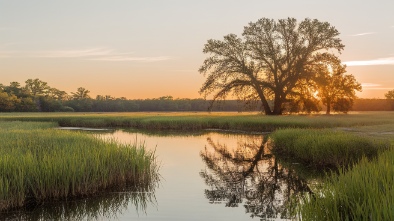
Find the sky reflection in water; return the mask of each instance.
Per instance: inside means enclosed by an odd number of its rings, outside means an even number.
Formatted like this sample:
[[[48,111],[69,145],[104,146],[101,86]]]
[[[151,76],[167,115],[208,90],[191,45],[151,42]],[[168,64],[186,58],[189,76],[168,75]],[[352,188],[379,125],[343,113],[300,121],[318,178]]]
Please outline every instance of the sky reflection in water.
[[[154,184],[151,189],[124,191],[117,193],[109,193],[102,196],[80,200],[34,207],[15,213],[3,214],[3,217],[31,220],[114,220],[257,220],[263,219],[278,220],[290,217],[285,207],[289,205],[291,194],[306,191],[310,191],[305,181],[297,177],[294,171],[282,167],[270,152],[268,139],[266,135],[226,134],[216,132],[180,133],[144,133],[137,131],[125,131],[119,130],[97,133],[105,139],[116,139],[120,142],[144,142],[148,148],[155,151],[160,167],[161,180],[158,185]]]

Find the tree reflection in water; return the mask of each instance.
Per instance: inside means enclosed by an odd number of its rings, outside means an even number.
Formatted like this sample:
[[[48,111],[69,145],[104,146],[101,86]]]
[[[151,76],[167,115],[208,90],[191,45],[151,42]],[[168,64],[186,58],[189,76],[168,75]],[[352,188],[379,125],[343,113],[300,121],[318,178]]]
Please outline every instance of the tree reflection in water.
[[[283,219],[290,218],[290,211],[293,205],[292,195],[298,195],[302,192],[311,192],[306,182],[298,177],[292,169],[285,168],[279,164],[277,160],[270,152],[270,142],[267,136],[257,137],[253,138],[245,142],[238,142],[237,148],[229,148],[222,144],[213,142],[212,138],[207,138],[208,146],[200,153],[201,157],[206,164],[207,168],[199,174],[210,188],[205,190],[205,194],[210,203],[225,203],[225,207],[238,207],[242,202],[246,210],[246,213],[250,213],[252,217],[271,218],[275,218],[279,217]]]

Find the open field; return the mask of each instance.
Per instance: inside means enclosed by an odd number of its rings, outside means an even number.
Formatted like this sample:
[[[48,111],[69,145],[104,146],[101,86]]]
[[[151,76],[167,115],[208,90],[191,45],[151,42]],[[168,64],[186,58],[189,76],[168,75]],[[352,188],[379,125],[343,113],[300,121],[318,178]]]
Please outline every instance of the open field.
[[[259,113],[214,112],[210,113],[204,112],[145,112],[143,113],[0,113],[0,120],[41,121],[58,122],[60,126],[95,127],[117,127],[143,129],[158,130],[191,130],[212,129],[235,130],[262,132],[268,132],[283,128],[329,128],[340,127],[344,128],[351,127],[369,126],[394,124],[394,112],[371,112],[355,113],[344,115],[295,115],[273,116],[266,116]]]
[[[145,150],[143,143],[125,144],[120,144],[113,140],[105,140],[83,133],[52,129],[57,124],[48,122],[0,122],[0,210],[5,210],[17,207],[21,207],[28,202],[40,203],[50,200],[64,199],[92,195],[107,189],[129,187],[141,188],[146,190],[150,188],[157,178],[157,167],[153,153]]]

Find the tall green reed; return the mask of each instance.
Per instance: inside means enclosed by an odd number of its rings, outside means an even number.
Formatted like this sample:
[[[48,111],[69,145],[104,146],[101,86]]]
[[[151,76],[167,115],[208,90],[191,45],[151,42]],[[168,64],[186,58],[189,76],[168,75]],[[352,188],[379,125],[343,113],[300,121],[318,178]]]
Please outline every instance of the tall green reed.
[[[394,220],[394,150],[392,149],[379,155],[377,159],[371,161],[366,158],[364,158],[357,164],[347,171],[343,169],[338,173],[332,173],[326,180],[322,189],[317,191],[314,195],[305,195],[301,201],[297,210],[297,215],[300,220],[309,221],[338,221],[346,220],[351,221]]]
[[[50,200],[86,196],[95,194],[106,189],[121,188],[128,186],[147,187],[158,179],[157,168],[154,153],[146,150],[143,143],[127,144],[120,144],[114,140],[103,140],[85,133],[50,129],[38,129],[48,127],[48,123],[19,123],[19,129],[7,129],[7,123],[0,122],[0,129],[0,184],[0,210],[23,206],[27,200],[33,200],[39,203]]]
[[[47,121],[59,123],[60,126],[93,127],[116,127],[161,130],[190,130],[213,129],[256,131],[272,131],[283,128],[322,128],[345,127],[388,124],[394,124],[394,114],[389,112],[369,112],[361,114],[337,115],[298,115],[276,116],[267,116],[256,113],[217,113],[195,112],[153,112],[149,113],[44,113],[6,113],[0,114],[0,120],[41,121]]]
[[[359,160],[364,156],[370,158],[376,157],[380,151],[387,150],[390,146],[389,142],[381,140],[374,140],[367,137],[363,137],[345,132],[328,129],[285,129],[281,130],[277,130],[270,135],[274,142],[273,150],[279,158],[288,158],[308,166],[316,168],[338,168],[345,167],[357,162]]]

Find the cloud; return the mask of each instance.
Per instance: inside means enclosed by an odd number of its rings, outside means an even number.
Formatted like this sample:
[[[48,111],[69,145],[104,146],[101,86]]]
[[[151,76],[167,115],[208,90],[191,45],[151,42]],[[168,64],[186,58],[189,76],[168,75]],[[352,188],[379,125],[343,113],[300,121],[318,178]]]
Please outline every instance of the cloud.
[[[394,65],[394,57],[388,57],[386,58],[381,58],[373,60],[354,61],[348,61],[342,63],[348,66],[363,66],[380,65]]]
[[[380,84],[370,83],[363,83],[360,85],[364,88],[365,87],[377,87],[382,86]]]
[[[0,51],[0,54],[6,55],[9,57],[28,57],[49,58],[76,58],[87,57],[104,56],[111,54],[112,50],[104,48],[89,48],[91,49],[69,50],[65,50],[43,51]],[[6,46],[8,45],[4,45],[2,46]]]
[[[171,57],[167,56],[148,57],[139,57],[121,56],[110,56],[106,57],[101,57],[89,59],[87,60],[104,61],[132,61],[149,62],[162,61],[171,59]]]
[[[117,62],[124,61],[149,62],[162,61],[171,59],[171,57],[167,56],[140,57],[136,56],[131,56],[133,52],[118,53],[111,49],[107,48],[92,48],[73,50],[64,50],[42,51],[0,51],[0,58],[9,57],[21,57],[48,58],[72,58],[96,61],[113,61],[111,62],[119,61]]]
[[[357,37],[358,36],[362,36],[376,34],[376,32],[365,32],[367,33],[362,33],[351,35],[349,36]]]
[[[363,90],[393,90],[393,88],[381,87],[366,88],[363,87]]]
[[[175,70],[171,70],[174,72],[198,72],[198,70],[196,69],[179,69]]]
[[[32,55],[35,57],[39,57],[58,58],[71,58],[86,57],[99,56],[108,55],[112,53],[112,50],[105,48],[89,48],[91,49],[71,50],[65,50],[49,51],[37,52]]]
[[[381,87],[382,85],[381,84],[371,83],[361,83],[362,89],[365,90],[392,90],[392,88],[382,87]]]

